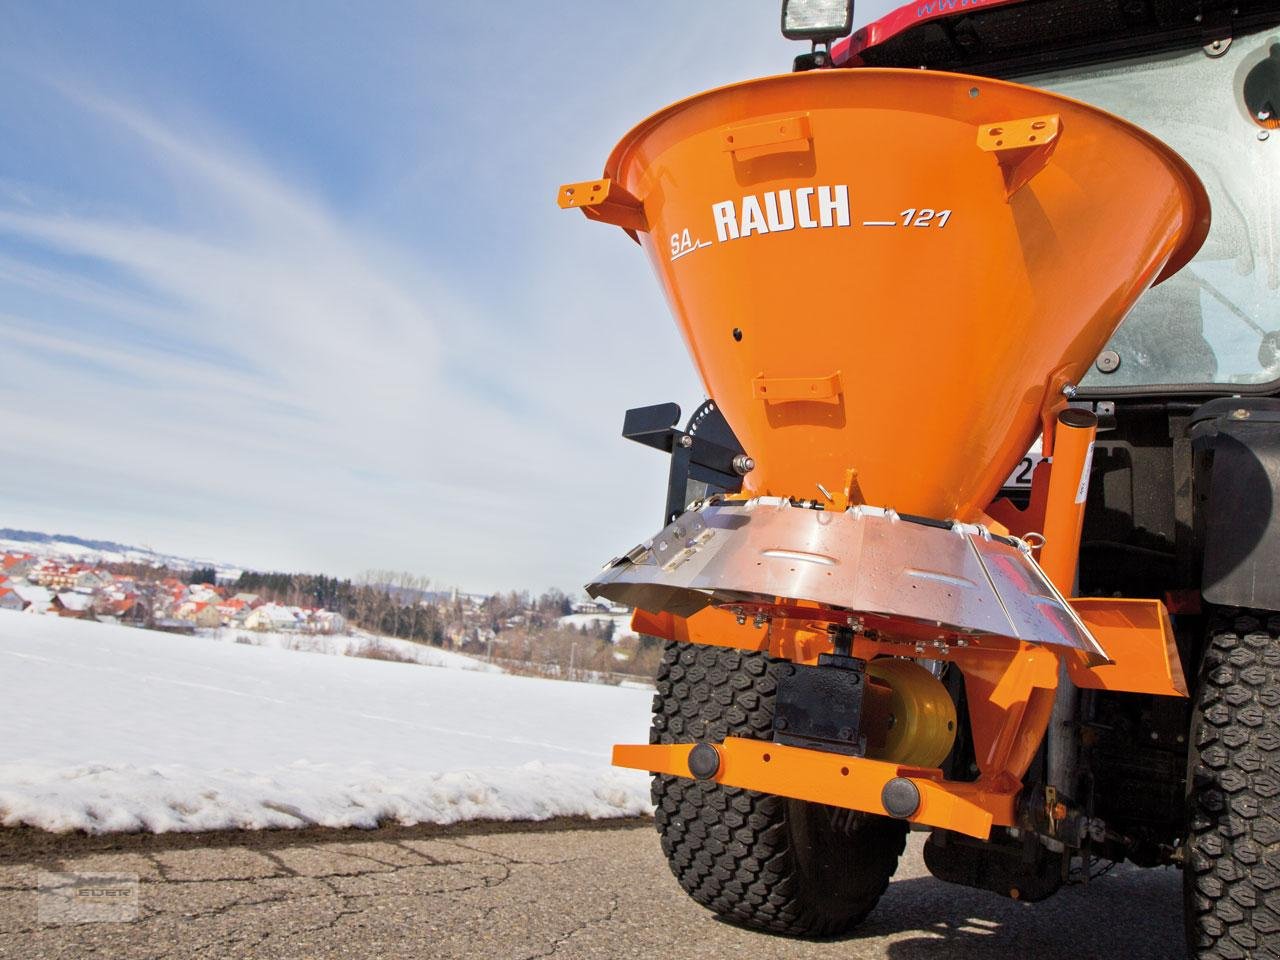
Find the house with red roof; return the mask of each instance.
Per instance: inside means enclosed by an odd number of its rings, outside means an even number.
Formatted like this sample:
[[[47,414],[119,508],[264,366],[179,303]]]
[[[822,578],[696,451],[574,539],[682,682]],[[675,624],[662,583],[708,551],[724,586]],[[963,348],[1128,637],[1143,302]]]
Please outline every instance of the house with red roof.
[[[222,618],[224,625],[241,622],[247,617],[251,610],[250,605],[245,601],[237,598],[233,598],[217,603],[216,607]]]
[[[189,585],[186,596],[191,599],[215,604],[221,601],[224,596],[223,591],[215,585],[206,583]]]
[[[26,601],[13,589],[0,584],[0,610],[22,611],[26,605]]]
[[[49,612],[66,618],[85,619],[92,619],[94,598],[90,594],[64,591],[55,595],[50,604]]]
[[[194,600],[186,600],[179,604],[173,612],[173,618],[193,623],[198,627],[214,628],[222,625],[222,616],[216,605],[206,601]]]
[[[34,584],[45,587],[54,591],[69,590],[74,586],[77,575],[83,570],[79,565],[66,563],[53,559],[47,558],[39,561],[36,565],[28,574],[27,579]]]
[[[36,558],[28,554],[4,554],[0,559],[0,572],[11,578],[25,577],[36,565]]]
[[[125,618],[137,603],[137,595],[128,595],[115,597],[100,595],[95,598],[93,606],[94,612],[99,619],[117,620]]]

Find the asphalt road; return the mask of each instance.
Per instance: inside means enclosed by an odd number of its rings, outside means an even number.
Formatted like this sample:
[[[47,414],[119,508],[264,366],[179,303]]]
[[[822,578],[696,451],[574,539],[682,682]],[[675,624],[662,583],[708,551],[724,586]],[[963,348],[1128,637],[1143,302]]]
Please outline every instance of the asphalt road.
[[[851,937],[820,943],[801,943],[744,931],[719,922],[684,896],[668,872],[650,822],[633,821],[600,825],[567,824],[386,829],[368,832],[315,830],[203,835],[60,837],[24,830],[0,830],[0,958],[470,958],[773,958],[891,958],[897,960],[1034,957],[1038,960],[1182,958],[1179,875],[1170,870],[1119,869],[1086,887],[1074,887],[1041,904],[1028,905],[944,884],[926,876],[915,835],[893,885],[869,920]],[[137,874],[135,921],[64,923],[36,887],[44,872]]]

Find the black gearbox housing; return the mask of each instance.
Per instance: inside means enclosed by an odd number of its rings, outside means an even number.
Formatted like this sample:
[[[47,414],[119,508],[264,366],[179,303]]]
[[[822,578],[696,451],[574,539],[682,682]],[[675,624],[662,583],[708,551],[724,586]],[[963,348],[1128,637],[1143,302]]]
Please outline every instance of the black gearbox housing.
[[[866,686],[865,661],[840,653],[820,654],[817,665],[794,664],[778,681],[773,732],[773,740],[781,744],[861,757],[866,753],[866,737],[861,730],[864,691]]]

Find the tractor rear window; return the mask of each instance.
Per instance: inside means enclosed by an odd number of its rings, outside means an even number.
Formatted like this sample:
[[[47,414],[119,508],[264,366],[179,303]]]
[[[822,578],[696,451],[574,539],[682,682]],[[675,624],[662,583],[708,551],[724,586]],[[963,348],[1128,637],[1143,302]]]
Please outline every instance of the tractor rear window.
[[[1144,295],[1107,347],[1119,356],[1119,366],[1105,374],[1096,365],[1082,383],[1093,388],[1209,383],[1260,384],[1280,379],[1280,128],[1280,92],[1280,32],[1270,31],[1236,39],[1225,50],[1195,51],[1019,79],[1079,99],[1126,118],[1164,140],[1196,169],[1211,199],[1213,211],[1212,229],[1201,251],[1186,269]]]

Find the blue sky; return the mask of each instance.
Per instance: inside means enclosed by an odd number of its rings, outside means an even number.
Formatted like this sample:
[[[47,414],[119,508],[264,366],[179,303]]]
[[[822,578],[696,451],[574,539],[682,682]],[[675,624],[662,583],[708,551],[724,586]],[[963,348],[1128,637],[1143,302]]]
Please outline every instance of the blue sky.
[[[651,111],[702,88],[784,70],[801,47],[780,39],[773,0],[600,3],[73,3],[6,3],[0,49],[0,450],[0,525],[108,538],[247,565],[353,574],[372,568],[405,569],[472,590],[579,586],[603,562],[653,531],[662,509],[664,458],[617,436],[626,406],[677,399],[690,412],[702,393],[645,260],[623,234],[556,209],[557,184],[596,176],[616,139]],[[860,22],[891,4],[861,4]]]

